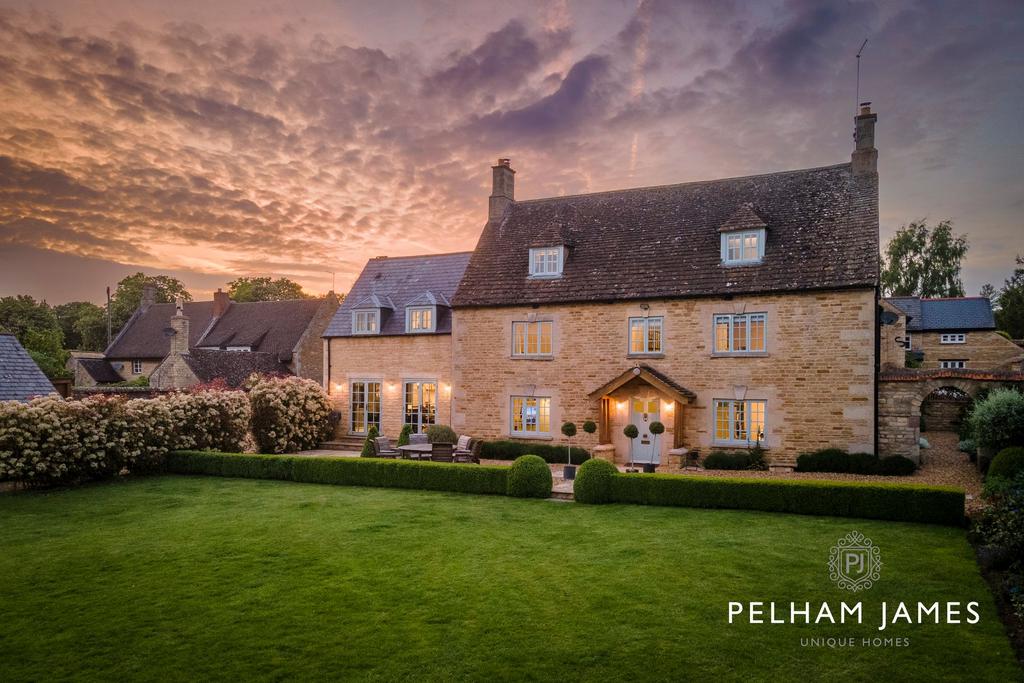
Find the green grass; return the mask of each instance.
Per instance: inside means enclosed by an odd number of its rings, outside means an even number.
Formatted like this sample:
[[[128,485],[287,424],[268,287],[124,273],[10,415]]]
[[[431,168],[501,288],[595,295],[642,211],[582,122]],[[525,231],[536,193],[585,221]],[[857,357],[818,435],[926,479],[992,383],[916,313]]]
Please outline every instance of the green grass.
[[[60,679],[202,680],[206,679],[535,680],[834,679],[1009,680],[1021,677],[962,530],[934,526],[750,512],[610,505],[592,506],[469,495],[198,477],[167,476],[99,484],[73,490],[0,496],[0,678],[6,681]],[[866,622],[860,626],[727,625],[728,600],[852,601],[864,599]],[[829,580],[826,565],[830,546],[851,530],[862,531],[882,549],[882,579],[864,595],[840,592]],[[893,626],[878,635],[875,620],[880,601],[980,601],[981,621],[978,625]],[[909,648],[801,648],[801,636],[909,636]]]

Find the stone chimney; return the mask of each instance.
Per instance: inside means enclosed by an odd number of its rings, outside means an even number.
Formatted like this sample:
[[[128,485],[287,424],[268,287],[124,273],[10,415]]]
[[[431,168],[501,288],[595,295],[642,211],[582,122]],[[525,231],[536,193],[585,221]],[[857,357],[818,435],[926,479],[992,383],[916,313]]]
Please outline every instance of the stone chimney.
[[[214,318],[220,318],[226,313],[231,303],[230,296],[219,288],[214,294],[212,314]]]
[[[189,350],[190,320],[184,313],[182,297],[178,296],[175,302],[176,310],[175,314],[170,321],[170,326],[174,333],[171,337],[170,344],[170,355],[176,355],[187,354]]]
[[[156,303],[156,286],[152,284],[144,284],[140,306],[141,312],[145,313],[151,307]]]
[[[501,219],[507,209],[514,201],[514,176],[515,172],[511,167],[509,158],[499,158],[496,165],[492,167],[492,193],[489,199],[489,221],[497,221]]]
[[[877,174],[877,164],[878,152],[874,145],[875,131],[875,125],[878,115],[871,112],[870,102],[861,103],[859,114],[855,118],[855,149],[852,155],[852,170],[855,175],[870,174]]]

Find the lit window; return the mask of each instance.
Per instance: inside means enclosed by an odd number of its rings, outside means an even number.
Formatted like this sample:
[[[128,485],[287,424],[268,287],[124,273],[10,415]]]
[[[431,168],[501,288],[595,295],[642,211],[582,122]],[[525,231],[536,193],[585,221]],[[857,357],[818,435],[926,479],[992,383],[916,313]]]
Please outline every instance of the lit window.
[[[351,433],[362,434],[367,433],[370,427],[376,427],[379,433],[381,416],[381,383],[377,381],[353,381],[351,385],[350,427]]]
[[[411,432],[418,433],[425,431],[428,426],[435,424],[436,419],[437,391],[437,383],[433,381],[413,381],[405,383],[405,424],[411,427]]]
[[[966,360],[940,360],[940,367],[943,369],[962,369],[966,368]]]
[[[512,434],[541,435],[548,434],[550,430],[550,398],[544,397],[533,397],[513,396],[511,403],[511,430]]]
[[[539,321],[537,322],[513,322],[513,356],[552,356],[552,341],[553,321]]]
[[[361,310],[353,311],[352,318],[352,334],[377,334],[379,331],[379,316],[380,314],[378,309],[370,309],[368,310]]]
[[[553,277],[561,275],[563,263],[563,247],[557,246],[558,247],[530,248],[530,257],[529,272],[531,277]]]
[[[715,315],[714,320],[714,353],[741,353],[764,352],[766,348],[766,313],[752,313],[750,314],[731,314]]]
[[[422,332],[433,332],[435,329],[435,310],[433,306],[425,307],[411,307],[407,309],[406,326],[406,331],[411,333]]]
[[[751,401],[723,400],[715,399],[715,442],[722,443],[747,445],[764,441],[766,401]]]
[[[650,354],[663,352],[663,317],[651,317],[649,318],[629,318],[629,354]]]
[[[764,245],[765,233],[762,229],[752,231],[723,233],[721,237],[721,255],[722,261],[728,264],[737,264],[758,262],[764,257]]]
[[[137,375],[143,373],[143,366],[142,361],[138,360],[132,360],[131,365],[132,374]]]
[[[966,333],[951,333],[949,334],[940,334],[940,344],[962,344],[966,342]]]

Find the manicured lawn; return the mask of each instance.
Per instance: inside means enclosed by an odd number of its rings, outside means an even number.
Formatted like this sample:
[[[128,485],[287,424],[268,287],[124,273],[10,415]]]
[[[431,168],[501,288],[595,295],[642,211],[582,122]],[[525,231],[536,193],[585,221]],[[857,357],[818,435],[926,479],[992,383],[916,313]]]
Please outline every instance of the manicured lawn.
[[[1021,677],[962,530],[931,526],[731,511],[583,505],[477,496],[210,478],[169,476],[88,486],[74,490],[0,496],[0,680],[63,678],[156,680],[249,679],[682,680],[686,679],[1009,680]],[[864,600],[864,625],[728,625],[728,601],[771,600],[837,604]],[[841,592],[827,577],[828,549],[852,529],[864,533],[882,549],[882,578],[864,594]],[[879,634],[876,620],[882,602],[980,601],[980,624],[892,626]],[[801,637],[909,637],[909,647],[855,648],[801,647]]]

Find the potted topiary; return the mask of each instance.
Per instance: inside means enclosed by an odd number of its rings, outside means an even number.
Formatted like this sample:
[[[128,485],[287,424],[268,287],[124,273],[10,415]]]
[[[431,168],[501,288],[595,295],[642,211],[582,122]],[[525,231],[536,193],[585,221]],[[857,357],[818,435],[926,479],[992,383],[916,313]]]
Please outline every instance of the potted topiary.
[[[636,425],[631,423],[626,426],[623,430],[625,436],[630,439],[629,458],[629,465],[626,472],[634,472],[638,471],[633,466],[633,440],[638,437],[639,431]]]
[[[396,446],[404,446],[409,444],[410,440],[410,434],[412,433],[412,429],[411,425],[407,424],[402,427],[401,429]]]
[[[370,426],[365,439],[361,453],[361,457],[376,457],[376,452],[374,444],[374,440],[380,435],[376,427],[377,426]]]
[[[653,436],[653,451],[656,455],[658,453],[657,446],[657,437],[665,431],[665,425],[659,421],[653,421],[649,426],[649,431]],[[644,473],[654,473],[656,470],[656,463],[652,462],[644,463]]]
[[[592,436],[597,431],[597,427],[596,423],[591,420],[588,420],[583,423],[582,427],[584,432]],[[591,452],[588,449],[588,457],[593,457]]]
[[[563,476],[565,480],[573,480],[575,477],[576,468],[572,463],[571,442],[571,438],[577,434],[577,430],[576,425],[572,422],[565,422],[561,427],[562,434],[567,437],[568,442],[567,451],[568,455],[567,464],[563,469]]]

